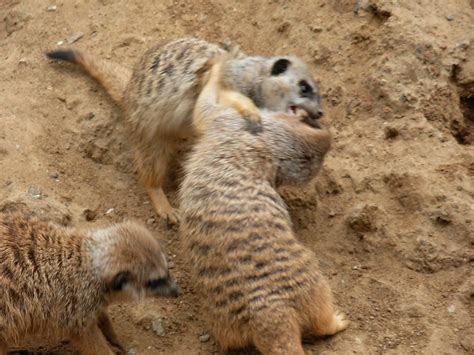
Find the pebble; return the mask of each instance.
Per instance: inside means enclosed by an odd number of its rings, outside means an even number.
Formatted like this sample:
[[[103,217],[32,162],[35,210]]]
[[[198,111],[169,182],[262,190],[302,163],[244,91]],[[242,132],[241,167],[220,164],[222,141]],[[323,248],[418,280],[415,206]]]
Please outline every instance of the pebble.
[[[446,15],[446,19],[449,21],[453,21],[454,19],[455,18],[451,15],[448,15],[447,17]]]
[[[453,305],[449,305],[447,309],[448,313],[454,313],[456,309],[457,308]]]
[[[110,208],[104,213],[107,215],[108,215],[114,212],[115,209],[114,208]]]
[[[28,190],[28,194],[34,199],[41,199],[42,195],[42,193],[40,189],[36,187],[32,186],[29,186]]]
[[[47,11],[52,12],[53,12],[57,10],[57,6],[55,5],[50,5],[47,7]]]
[[[64,44],[64,41],[61,40],[57,42],[57,45],[60,46]]]
[[[59,177],[59,173],[57,172],[51,172],[49,175],[50,178],[57,180]]]
[[[83,32],[79,32],[71,36],[67,39],[68,44],[72,44],[76,42],[81,39],[84,35],[84,33]]]
[[[152,324],[152,328],[155,334],[159,336],[163,336],[165,335],[165,331],[163,323],[163,320],[160,318],[153,320]]]
[[[209,341],[210,337],[210,335],[208,334],[204,334],[200,336],[199,337],[200,342],[205,342]]]
[[[149,225],[151,225],[155,222],[155,218],[154,217],[150,217],[152,218],[147,219],[146,223]]]

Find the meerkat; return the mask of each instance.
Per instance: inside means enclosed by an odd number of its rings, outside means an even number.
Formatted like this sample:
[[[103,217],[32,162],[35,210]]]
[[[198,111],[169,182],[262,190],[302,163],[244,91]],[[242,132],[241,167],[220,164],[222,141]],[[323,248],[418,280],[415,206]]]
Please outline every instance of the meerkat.
[[[145,227],[135,222],[127,221],[104,228],[89,230],[79,230],[63,227],[21,214],[1,214],[0,219],[0,354],[5,355],[9,349],[26,347],[53,346],[62,341],[68,341],[82,354],[113,354],[112,346],[124,351],[118,340],[106,312],[106,308],[110,303],[137,300],[147,296],[177,296],[180,290],[170,273],[164,249]]]
[[[330,134],[326,128],[308,124],[300,114],[296,115],[261,111],[263,130],[258,136],[246,130],[246,121],[233,109],[218,105],[219,76],[226,63],[214,65],[210,79],[198,98],[194,112],[194,120],[207,124],[185,163],[185,177],[179,191],[180,208],[182,215],[180,231],[184,251],[189,263],[196,289],[200,293],[209,327],[224,351],[255,345],[262,354],[304,354],[300,336],[307,332],[320,336],[338,333],[347,327],[348,321],[343,314],[335,310],[329,285],[318,266],[316,255],[297,240],[294,234],[290,217],[284,202],[276,190],[279,185],[295,185],[307,182],[316,175],[330,146]]]
[[[49,58],[69,61],[77,64],[103,85],[112,98],[124,111],[124,117],[135,153],[135,165],[140,180],[148,192],[157,214],[175,224],[179,219],[179,212],[172,207],[163,190],[163,186],[171,159],[175,157],[183,139],[191,140],[196,136],[191,112],[208,74],[211,61],[217,56],[226,52],[227,48],[196,37],[186,37],[155,46],[146,52],[132,71],[119,65],[99,59],[77,50],[57,50],[46,53]],[[241,52],[239,56],[226,62],[222,72],[223,89],[240,92],[255,103],[257,107],[277,111],[294,111],[301,107],[307,112],[313,121],[322,116],[319,90],[307,65],[296,56],[277,56],[273,57],[247,56]],[[259,117],[250,113],[250,117],[246,117],[250,123],[259,122]]]

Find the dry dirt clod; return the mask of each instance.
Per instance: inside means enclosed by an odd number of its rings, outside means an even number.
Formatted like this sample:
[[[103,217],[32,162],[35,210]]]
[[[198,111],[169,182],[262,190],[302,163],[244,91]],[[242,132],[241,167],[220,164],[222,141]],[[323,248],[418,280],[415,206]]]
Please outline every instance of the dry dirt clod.
[[[67,39],[68,44],[72,44],[76,42],[81,39],[84,35],[84,33],[83,32],[79,32],[75,34],[74,34]]]
[[[164,327],[163,320],[162,318],[159,318],[152,321],[152,329],[155,334],[159,336],[164,336],[166,332]]]
[[[200,336],[199,337],[200,342],[208,342],[210,338],[210,335],[206,333],[207,334],[204,334]]]
[[[399,134],[399,130],[393,127],[385,127],[385,131],[384,129],[385,134],[385,138],[388,139],[392,139],[398,136]]]

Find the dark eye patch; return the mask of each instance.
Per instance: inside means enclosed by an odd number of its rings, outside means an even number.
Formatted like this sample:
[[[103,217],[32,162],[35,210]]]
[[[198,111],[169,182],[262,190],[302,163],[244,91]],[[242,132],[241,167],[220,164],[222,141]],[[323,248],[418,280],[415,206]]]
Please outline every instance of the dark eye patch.
[[[154,289],[165,286],[167,285],[168,281],[166,278],[159,278],[161,279],[156,279],[150,280],[146,283],[146,287],[152,289]]]
[[[303,97],[310,97],[314,95],[314,91],[311,85],[306,81],[305,80],[301,80],[298,84],[300,88],[300,92]]]
[[[124,272],[120,272],[114,276],[113,280],[112,280],[110,288],[114,291],[121,291],[126,283],[130,281],[130,273],[127,271],[122,271]]]
[[[271,74],[273,76],[277,76],[285,72],[291,63],[288,59],[279,59],[274,63],[272,67]]]

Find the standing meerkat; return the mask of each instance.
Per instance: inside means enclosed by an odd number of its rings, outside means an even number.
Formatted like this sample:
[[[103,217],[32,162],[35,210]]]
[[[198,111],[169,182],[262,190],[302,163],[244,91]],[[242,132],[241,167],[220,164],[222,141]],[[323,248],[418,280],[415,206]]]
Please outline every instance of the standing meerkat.
[[[119,65],[99,59],[76,50],[57,50],[47,53],[49,58],[64,60],[78,64],[88,73],[102,84],[115,102],[123,108],[130,138],[135,151],[135,164],[139,177],[149,194],[157,214],[173,223],[177,222],[179,218],[178,212],[170,204],[163,190],[163,184],[167,174],[170,161],[175,155],[183,139],[194,138],[195,132],[192,117],[192,111],[209,70],[211,60],[227,51],[221,46],[195,37],[187,37],[156,46],[147,51],[136,66],[133,72]],[[315,120],[322,115],[318,88],[307,65],[297,57],[289,56],[262,57],[258,56],[249,57],[242,54],[237,58],[227,61],[222,73],[223,88],[238,91],[252,100],[258,107],[276,111],[294,111],[301,107]],[[258,117],[252,116],[247,118],[251,122],[259,121]]]
[[[300,340],[304,331],[317,335],[332,335],[345,329],[348,323],[343,314],[335,311],[330,286],[319,269],[315,254],[299,242],[293,233],[291,220],[284,202],[276,191],[277,185],[294,185],[306,182],[316,175],[330,146],[330,134],[325,128],[311,126],[298,116],[281,113],[261,112],[263,131],[257,136],[245,130],[246,122],[235,110],[218,105],[220,87],[218,83],[219,65],[215,65],[208,84],[204,87],[195,107],[194,120],[208,126],[197,140],[185,166],[185,177],[179,192],[182,217],[180,231],[184,250],[188,258],[196,288],[200,292],[210,329],[224,350],[255,345],[262,354],[305,354]]]
[[[166,255],[160,244],[146,228],[134,222],[125,222],[105,228],[85,231],[62,227],[20,214],[0,214],[0,354],[5,355],[10,348],[53,346],[67,339],[82,354],[113,354],[110,344],[122,350],[106,312],[106,307],[112,303],[139,299],[147,295],[178,296],[179,289],[169,272]]]

